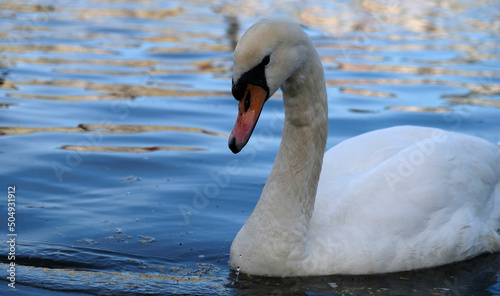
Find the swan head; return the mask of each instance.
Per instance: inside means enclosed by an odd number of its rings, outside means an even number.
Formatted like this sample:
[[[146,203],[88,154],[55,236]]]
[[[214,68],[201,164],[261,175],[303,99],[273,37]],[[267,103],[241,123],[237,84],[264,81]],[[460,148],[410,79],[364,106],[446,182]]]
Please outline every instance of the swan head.
[[[238,43],[235,49],[233,61],[232,92],[235,99],[239,101],[237,119],[228,141],[229,147],[233,153],[238,153],[247,143],[257,122],[265,102],[269,99],[302,64],[307,57],[307,51],[312,44],[309,38],[299,25],[291,21],[283,20],[264,20],[255,24],[246,31]]]

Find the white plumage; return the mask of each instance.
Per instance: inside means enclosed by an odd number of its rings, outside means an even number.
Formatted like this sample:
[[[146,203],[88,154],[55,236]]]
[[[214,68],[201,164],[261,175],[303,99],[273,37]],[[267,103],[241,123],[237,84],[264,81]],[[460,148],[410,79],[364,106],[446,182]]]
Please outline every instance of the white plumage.
[[[285,113],[282,141],[273,168],[257,205],[231,246],[231,266],[249,274],[275,276],[292,276],[384,273],[436,266],[467,259],[482,253],[497,251],[500,247],[500,238],[496,231],[500,226],[500,151],[498,146],[477,137],[430,128],[410,126],[401,126],[374,131],[346,140],[324,153],[327,134],[327,98],[323,71],[320,59],[311,41],[298,25],[287,20],[261,21],[251,27],[242,37],[235,51],[233,85],[244,85],[249,76],[244,74],[265,64],[263,75],[270,97],[278,88],[282,88]],[[240,127],[237,123],[231,136],[237,138]],[[270,63],[262,64],[263,58],[270,55]],[[240,139],[230,139],[234,145]],[[243,147],[237,146],[236,152]]]

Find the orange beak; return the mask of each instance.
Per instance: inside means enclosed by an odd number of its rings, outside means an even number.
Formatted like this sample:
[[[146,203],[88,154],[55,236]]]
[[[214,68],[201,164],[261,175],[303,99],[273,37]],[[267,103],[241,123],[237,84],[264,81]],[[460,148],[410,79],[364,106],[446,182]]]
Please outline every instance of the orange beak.
[[[230,135],[228,143],[229,147],[234,154],[238,153],[245,146],[249,139],[258,120],[268,94],[266,90],[259,86],[248,84],[247,85],[243,98],[239,99],[238,114],[234,127]]]

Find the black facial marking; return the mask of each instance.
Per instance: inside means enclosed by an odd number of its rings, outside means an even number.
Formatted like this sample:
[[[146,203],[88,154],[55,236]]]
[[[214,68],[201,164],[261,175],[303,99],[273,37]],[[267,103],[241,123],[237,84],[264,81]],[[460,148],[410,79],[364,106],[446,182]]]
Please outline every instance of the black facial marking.
[[[245,96],[246,85],[250,83],[251,84],[262,87],[267,92],[269,92],[269,88],[267,85],[265,74],[265,69],[266,65],[270,63],[270,54],[269,56],[264,57],[262,61],[257,65],[253,68],[243,74],[236,82],[233,79],[232,84],[232,93],[235,99],[239,101],[239,100],[243,99],[244,94]]]
[[[233,79],[232,82],[232,94],[235,99],[239,101],[240,100],[243,98],[245,90],[246,85],[242,83],[241,82],[241,77],[238,81],[238,84],[235,83]]]
[[[270,60],[270,55],[268,55],[262,60],[261,64],[265,66],[268,64],[269,64]]]

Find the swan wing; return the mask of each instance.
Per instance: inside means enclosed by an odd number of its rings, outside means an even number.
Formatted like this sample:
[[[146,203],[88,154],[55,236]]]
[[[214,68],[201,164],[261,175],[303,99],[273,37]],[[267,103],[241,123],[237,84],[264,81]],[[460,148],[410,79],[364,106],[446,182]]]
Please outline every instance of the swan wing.
[[[358,136],[343,142],[326,152],[320,178],[315,206],[310,226],[311,241],[317,250],[313,254],[330,256],[331,262],[325,261],[324,269],[336,268],[335,272],[362,273],[386,272],[438,265],[469,258],[481,253],[494,251],[500,248],[500,239],[496,231],[500,226],[498,205],[500,197],[500,152],[498,146],[476,137],[430,128],[404,126],[379,130]]]

